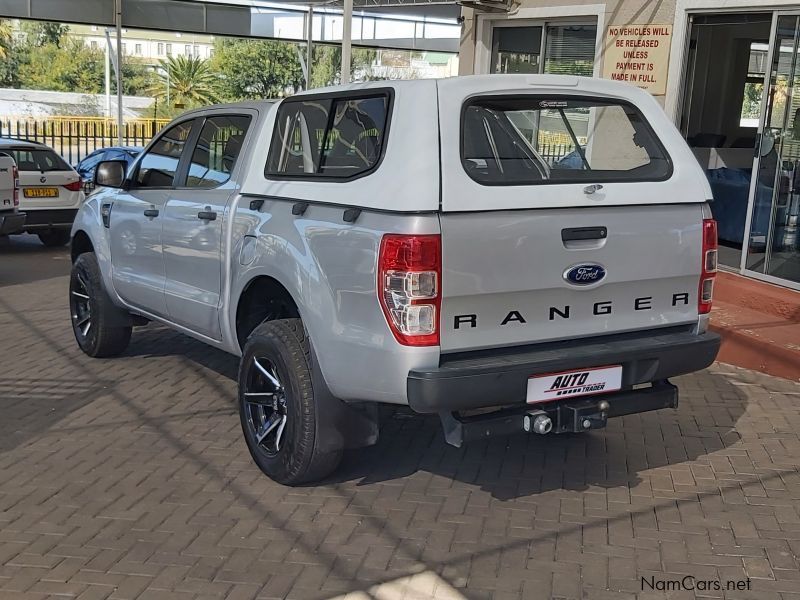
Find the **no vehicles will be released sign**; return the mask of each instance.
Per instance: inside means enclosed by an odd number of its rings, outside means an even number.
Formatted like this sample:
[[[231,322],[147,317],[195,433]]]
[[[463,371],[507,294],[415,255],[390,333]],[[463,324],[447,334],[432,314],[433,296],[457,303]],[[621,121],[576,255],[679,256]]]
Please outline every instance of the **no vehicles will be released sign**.
[[[605,46],[604,77],[611,79],[630,83],[646,90],[655,95],[662,95],[666,93],[666,83],[668,71],[672,26],[668,25],[643,24],[639,25],[614,26],[608,27]]]

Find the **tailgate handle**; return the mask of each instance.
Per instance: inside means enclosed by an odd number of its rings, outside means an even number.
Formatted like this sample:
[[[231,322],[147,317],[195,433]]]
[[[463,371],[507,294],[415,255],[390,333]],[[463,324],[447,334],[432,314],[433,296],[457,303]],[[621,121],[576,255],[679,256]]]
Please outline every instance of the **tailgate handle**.
[[[588,240],[605,239],[607,236],[607,228],[603,226],[598,227],[590,227],[568,228],[562,229],[561,236],[563,242],[578,240]]]

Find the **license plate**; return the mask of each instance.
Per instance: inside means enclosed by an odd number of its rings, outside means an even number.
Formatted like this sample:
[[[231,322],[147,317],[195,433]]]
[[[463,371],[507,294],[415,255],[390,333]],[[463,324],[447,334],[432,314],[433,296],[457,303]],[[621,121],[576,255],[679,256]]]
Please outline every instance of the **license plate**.
[[[25,198],[49,198],[58,197],[59,193],[58,188],[52,187],[38,187],[36,188],[24,188],[23,193]]]
[[[622,366],[617,365],[562,372],[530,377],[528,381],[527,390],[527,403],[535,403],[616,391],[621,389],[622,371]]]

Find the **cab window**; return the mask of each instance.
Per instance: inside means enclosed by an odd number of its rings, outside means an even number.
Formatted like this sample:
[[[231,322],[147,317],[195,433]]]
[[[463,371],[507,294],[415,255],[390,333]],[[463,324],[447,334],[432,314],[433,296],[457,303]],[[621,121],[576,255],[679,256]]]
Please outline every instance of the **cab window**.
[[[178,167],[179,162],[194,122],[192,119],[175,125],[164,132],[150,149],[143,157],[139,165],[135,178],[135,186],[140,187],[170,187],[174,185],[174,180]]]
[[[279,108],[265,171],[266,176],[275,178],[297,177],[340,179],[349,179],[367,174],[377,166],[384,150],[390,107],[390,94],[384,90],[366,95],[305,99],[301,96],[284,102]]]
[[[214,188],[227,182],[230,178],[238,157],[240,153],[245,136],[251,121],[251,117],[244,115],[219,115],[206,119],[193,152],[186,183],[186,187],[205,188]]]

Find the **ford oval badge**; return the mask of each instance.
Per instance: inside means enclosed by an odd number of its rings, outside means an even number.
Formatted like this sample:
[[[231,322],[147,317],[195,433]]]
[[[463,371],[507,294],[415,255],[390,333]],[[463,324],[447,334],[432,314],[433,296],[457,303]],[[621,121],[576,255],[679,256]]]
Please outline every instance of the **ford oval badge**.
[[[603,280],[606,275],[606,270],[602,265],[596,264],[579,264],[571,267],[566,270],[563,276],[566,281],[574,285],[582,286],[594,284]]]

